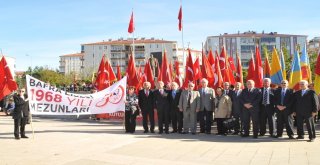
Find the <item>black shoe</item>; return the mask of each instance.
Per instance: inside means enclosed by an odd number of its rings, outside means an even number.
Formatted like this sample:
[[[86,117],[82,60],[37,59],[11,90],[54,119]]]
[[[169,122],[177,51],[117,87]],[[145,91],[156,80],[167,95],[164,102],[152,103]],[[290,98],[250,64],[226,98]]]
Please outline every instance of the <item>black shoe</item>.
[[[276,138],[282,138],[282,135],[276,135]]]
[[[259,136],[264,136],[265,134],[260,133]]]
[[[194,132],[192,132],[192,135],[196,135],[196,133]]]
[[[158,135],[159,134],[163,134],[163,131],[159,131]]]
[[[206,132],[207,135],[208,133],[208,135],[212,133],[210,132]]]
[[[271,138],[279,138],[275,135],[270,135]]]
[[[22,136],[20,137],[22,138],[28,138],[28,137],[24,135]]]
[[[250,136],[246,134],[242,134],[244,135],[241,135],[241,137],[248,137]]]
[[[236,132],[232,133],[232,135],[238,135],[239,133],[240,132]]]
[[[148,133],[150,131],[146,130],[145,129],[144,133]]]
[[[205,131],[201,131],[198,133],[205,133]]]
[[[315,139],[311,138],[313,139],[308,140],[308,142],[314,142]]]
[[[182,131],[178,131],[179,134],[182,134]]]
[[[16,140],[20,140],[20,137],[15,137]]]
[[[166,134],[169,134],[169,131],[165,131]]]
[[[151,133],[155,133],[155,131],[153,130],[150,131]]]
[[[187,132],[183,132],[180,134],[187,134]]]
[[[171,133],[177,133],[177,131],[171,131]]]
[[[253,138],[256,139],[259,137],[256,135],[254,135]]]
[[[295,139],[304,139],[304,137],[303,136],[299,136]]]

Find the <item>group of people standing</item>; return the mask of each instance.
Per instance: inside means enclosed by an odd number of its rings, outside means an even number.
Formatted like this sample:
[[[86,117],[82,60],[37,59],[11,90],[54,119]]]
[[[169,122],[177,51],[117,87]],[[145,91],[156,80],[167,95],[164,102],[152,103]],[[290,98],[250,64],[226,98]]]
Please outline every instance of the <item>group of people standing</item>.
[[[222,87],[215,89],[208,87],[208,80],[204,78],[200,81],[202,87],[194,91],[195,85],[190,81],[186,90],[179,89],[179,85],[175,82],[165,85],[162,81],[158,81],[156,90],[151,90],[151,86],[150,82],[144,82],[142,91],[141,89],[136,96],[134,87],[129,87],[126,102],[126,110],[125,114],[126,132],[131,133],[135,133],[136,118],[141,110],[143,122],[144,133],[155,133],[155,123],[154,116],[156,111],[158,119],[159,134],[169,134],[169,126],[171,123],[172,129],[171,133],[191,134],[195,135],[197,132],[197,123],[199,120],[200,129],[200,133],[211,134],[212,130],[213,120],[217,122],[217,135],[226,135],[230,133],[244,137],[248,137],[251,124],[253,132],[253,138],[266,135],[268,125],[268,132],[270,137],[277,138],[282,137],[284,128],[285,127],[289,139],[294,139],[294,120],[296,121],[297,127],[297,135],[296,139],[304,139],[304,124],[306,122],[310,143],[316,138],[314,118],[318,112],[319,103],[319,99],[315,91],[308,89],[308,81],[302,80],[299,84],[300,90],[294,91],[288,88],[288,80],[282,80],[280,88],[271,88],[271,79],[267,78],[263,79],[263,88],[256,88],[253,80],[248,80],[244,89],[241,83],[237,82],[232,89],[229,83],[225,82]],[[225,126],[229,122],[233,123],[232,131]]]

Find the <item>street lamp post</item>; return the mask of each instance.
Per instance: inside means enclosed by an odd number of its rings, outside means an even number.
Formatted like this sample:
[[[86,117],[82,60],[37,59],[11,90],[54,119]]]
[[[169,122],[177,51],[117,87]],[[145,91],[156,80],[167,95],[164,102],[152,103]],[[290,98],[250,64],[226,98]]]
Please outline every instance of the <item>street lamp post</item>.
[[[31,72],[30,74],[32,75],[32,71],[33,71],[32,66],[33,68],[32,61],[32,56],[28,54],[25,55],[28,57],[30,57],[30,70],[31,68],[30,72]]]

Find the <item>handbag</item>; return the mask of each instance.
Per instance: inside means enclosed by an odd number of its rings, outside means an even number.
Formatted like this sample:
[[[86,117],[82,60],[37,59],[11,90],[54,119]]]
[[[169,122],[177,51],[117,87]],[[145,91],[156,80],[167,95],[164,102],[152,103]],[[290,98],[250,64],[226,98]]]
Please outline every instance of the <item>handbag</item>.
[[[226,129],[230,130],[228,129],[233,129],[236,125],[236,119],[235,118],[232,118],[228,119],[224,121],[223,120],[223,125]]]

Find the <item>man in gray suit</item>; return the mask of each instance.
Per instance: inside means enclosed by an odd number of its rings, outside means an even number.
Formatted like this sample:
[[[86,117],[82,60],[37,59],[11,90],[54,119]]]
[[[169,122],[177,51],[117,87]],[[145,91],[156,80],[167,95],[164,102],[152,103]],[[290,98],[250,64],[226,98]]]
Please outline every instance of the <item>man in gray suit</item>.
[[[213,89],[208,87],[208,80],[204,78],[201,80],[202,88],[199,89],[200,97],[200,110],[199,114],[200,122],[200,133],[212,134],[211,133],[211,128],[213,117],[213,109],[215,94]]]
[[[189,132],[189,129],[191,129],[191,132],[194,136],[196,133],[197,122],[196,113],[199,112],[200,106],[200,95],[198,91],[193,91],[195,85],[191,82],[188,85],[188,89],[183,91],[181,94],[179,102],[179,108],[182,113],[183,111],[183,125],[184,129],[183,133],[185,134]]]

